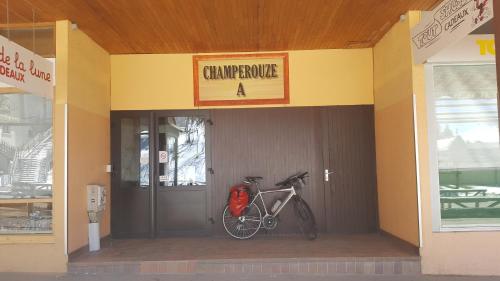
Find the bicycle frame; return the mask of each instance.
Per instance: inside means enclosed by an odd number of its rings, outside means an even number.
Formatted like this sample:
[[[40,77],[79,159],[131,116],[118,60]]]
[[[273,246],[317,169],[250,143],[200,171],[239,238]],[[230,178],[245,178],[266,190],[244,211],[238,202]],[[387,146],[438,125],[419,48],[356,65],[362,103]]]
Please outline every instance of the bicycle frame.
[[[297,195],[295,188],[293,185],[289,188],[263,191],[260,190],[260,184],[256,181],[255,185],[257,188],[257,193],[250,204],[255,203],[255,202],[259,197],[260,199],[266,216],[270,216],[275,217],[279,214],[284,207],[290,200],[293,196]],[[264,194],[277,193],[279,192],[289,192],[288,196],[285,199],[280,205],[278,209],[272,214],[269,213],[264,200],[263,197]]]

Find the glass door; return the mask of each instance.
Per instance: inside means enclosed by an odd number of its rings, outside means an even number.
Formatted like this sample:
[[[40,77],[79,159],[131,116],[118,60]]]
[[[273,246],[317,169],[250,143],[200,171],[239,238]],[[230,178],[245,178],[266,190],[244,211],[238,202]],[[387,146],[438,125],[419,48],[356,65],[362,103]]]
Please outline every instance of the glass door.
[[[208,224],[209,214],[208,197],[207,154],[207,128],[206,123],[207,117],[199,112],[158,112],[156,118],[156,132],[157,142],[155,163],[156,167],[156,201],[156,232],[158,236],[179,235],[203,235],[208,233]]]
[[[151,113],[135,112],[113,112],[111,118],[111,147],[113,172],[111,177],[112,183],[112,218],[111,220],[113,237],[121,238],[136,237],[152,237],[154,233],[152,226],[152,204],[151,163],[150,149],[152,142],[150,135]]]

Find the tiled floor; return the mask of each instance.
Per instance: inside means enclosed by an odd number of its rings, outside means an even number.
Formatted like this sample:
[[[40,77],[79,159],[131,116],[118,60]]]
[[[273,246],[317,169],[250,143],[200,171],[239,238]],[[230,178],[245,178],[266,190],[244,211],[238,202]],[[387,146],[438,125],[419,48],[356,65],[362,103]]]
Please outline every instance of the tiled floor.
[[[210,274],[215,273],[292,274],[322,275],[347,274],[415,275],[420,273],[420,260],[415,249],[394,239],[378,234],[366,235],[322,235],[315,241],[308,241],[300,237],[260,238],[242,241],[226,238],[175,238],[148,240],[109,240],[100,252],[85,253],[70,258],[69,271],[73,273],[90,274],[109,273],[145,273],[154,274],[163,273],[174,274],[197,273]]]
[[[161,261],[184,260],[229,259],[289,258],[321,258],[344,257],[414,257],[419,256],[415,249],[401,243],[392,238],[379,234],[347,235],[328,235],[324,234],[314,241],[308,241],[300,237],[279,237],[273,238],[261,237],[249,240],[239,240],[228,238],[201,237],[193,238],[137,239],[114,240],[104,243],[103,248],[98,252],[82,254],[71,258],[70,263],[89,263],[124,261]]]
[[[400,276],[372,275],[368,276],[354,275],[330,276],[312,275],[308,276],[292,274],[275,275],[273,274],[247,275],[243,274],[187,274],[167,275],[119,274],[91,275],[73,274],[58,275],[54,274],[37,274],[15,273],[0,273],[0,281],[7,281],[215,281],[253,281],[257,280],[262,281],[354,281],[500,281],[500,277],[448,276],[427,276],[423,275],[417,276]]]

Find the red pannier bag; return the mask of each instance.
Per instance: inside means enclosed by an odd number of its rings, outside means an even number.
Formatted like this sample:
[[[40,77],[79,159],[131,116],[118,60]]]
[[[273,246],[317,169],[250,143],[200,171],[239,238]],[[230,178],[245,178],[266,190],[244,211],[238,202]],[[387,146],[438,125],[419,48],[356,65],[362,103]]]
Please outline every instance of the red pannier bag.
[[[239,185],[231,187],[229,195],[228,203],[230,212],[232,216],[238,217],[244,214],[245,210],[249,204],[250,198],[250,194],[248,186],[242,185]]]

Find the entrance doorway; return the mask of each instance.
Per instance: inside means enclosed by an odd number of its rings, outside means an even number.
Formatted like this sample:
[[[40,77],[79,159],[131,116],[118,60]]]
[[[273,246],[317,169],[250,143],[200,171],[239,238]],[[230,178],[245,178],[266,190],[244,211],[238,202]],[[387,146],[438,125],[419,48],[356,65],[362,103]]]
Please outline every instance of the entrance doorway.
[[[263,176],[263,188],[274,188],[274,184],[297,172],[308,171],[310,176],[301,192],[302,197],[307,201],[315,215],[319,231],[331,233],[368,233],[378,231],[373,106],[333,106],[327,107],[193,110],[187,111],[128,111],[112,112],[112,159],[113,163],[112,190],[112,234],[114,238],[211,235],[226,236],[221,220],[222,211],[226,203],[228,190],[232,185],[240,183],[245,176]],[[292,208],[285,208],[281,214],[278,228],[268,233],[262,231],[261,235],[294,235],[300,231],[296,224]]]
[[[210,177],[207,177],[207,162],[210,158],[208,152],[207,137],[208,129],[205,123],[208,119],[208,115],[203,112],[162,112],[155,114],[155,131],[157,137],[155,166],[157,177],[155,177],[156,234],[160,236],[169,235],[205,235],[209,233],[208,212],[209,193],[208,189]]]
[[[157,237],[175,235],[203,235],[210,233],[208,219],[210,177],[207,177],[207,163],[210,159],[207,141],[208,129],[205,123],[208,119],[206,112],[160,111],[162,112],[113,112],[111,124],[112,158],[113,162],[112,185],[112,236],[119,238],[144,237]]]

